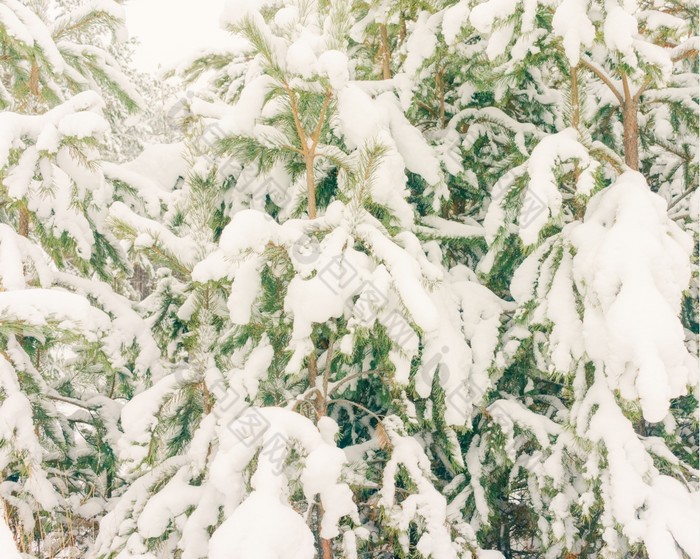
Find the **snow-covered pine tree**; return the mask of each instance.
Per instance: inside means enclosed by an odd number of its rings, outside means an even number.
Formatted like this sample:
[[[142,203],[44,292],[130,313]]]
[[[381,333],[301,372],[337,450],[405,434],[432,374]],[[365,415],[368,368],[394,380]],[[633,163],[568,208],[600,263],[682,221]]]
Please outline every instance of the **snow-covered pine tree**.
[[[697,123],[697,19],[688,5],[650,6],[645,11],[632,4],[563,2],[554,4],[483,2],[462,2],[424,18],[429,36],[420,43],[437,45],[425,53],[421,68],[433,71],[444,48],[452,59],[474,69],[464,96],[448,109],[447,131],[434,133],[439,143],[452,134],[466,161],[480,159],[488,169],[478,175],[482,201],[474,204],[474,217],[485,226],[489,251],[476,268],[490,287],[518,305],[502,339],[506,363],[496,363],[498,386],[477,422],[467,453],[468,482],[462,491],[466,515],[484,539],[505,552],[541,556],[621,557],[636,554],[652,557],[699,556],[690,524],[697,522],[697,374],[697,323],[688,290],[693,243],[683,226],[698,235],[688,212],[667,212],[696,192]],[[662,140],[672,129],[678,140],[674,146]],[[463,54],[485,42],[476,57]],[[658,519],[673,517],[666,525]]]
[[[231,52],[203,55],[187,74],[198,81],[208,76],[212,87],[185,101],[184,122],[190,127],[190,170],[165,227],[125,206],[115,206],[112,218],[133,247],[162,266],[157,289],[145,302],[153,311],[156,328],[169,343],[172,372],[154,382],[125,407],[122,419],[128,445],[123,452],[135,467],[136,479],[102,523],[96,556],[264,557],[401,556],[468,557],[478,548],[475,534],[459,512],[460,502],[450,504],[440,491],[464,465],[456,433],[473,416],[489,386],[488,372],[498,340],[500,314],[508,305],[476,281],[476,275],[462,264],[446,270],[438,243],[419,241],[415,206],[408,201],[408,172],[434,193],[446,194],[438,157],[406,118],[398,96],[411,89],[403,83],[367,81],[354,67],[348,35],[354,13],[345,2],[295,2],[283,8],[231,2],[223,19],[234,33]],[[280,525],[279,534],[269,534],[270,520]]]
[[[0,116],[0,318],[0,492],[4,516],[21,551],[51,558],[62,551],[82,554],[111,493],[118,485],[115,449],[118,441],[119,399],[131,396],[130,377],[157,362],[159,352],[144,321],[134,312],[129,301],[114,290],[127,269],[123,252],[105,224],[106,209],[114,197],[113,187],[102,175],[98,145],[110,127],[102,115],[101,91],[109,91],[128,104],[135,103],[119,70],[95,43],[81,43],[81,37],[95,38],[90,28],[115,29],[121,24],[121,7],[109,1],[91,2],[59,15],[60,3],[0,1],[0,46],[3,60],[0,72],[0,96],[4,111]]]
[[[110,141],[112,163],[96,151],[101,137],[133,107],[137,97],[117,68],[121,55],[103,40],[121,19],[117,4],[0,0],[1,79],[0,204],[0,490],[8,523],[23,551],[49,556],[94,529],[109,496],[114,497],[91,557],[158,558],[461,557],[526,557],[700,557],[693,530],[698,516],[697,291],[697,167],[697,7],[681,2],[661,3],[470,1],[231,1],[222,19],[233,33],[230,48],[200,55],[183,74],[192,87],[169,113],[183,128],[185,143],[150,146],[128,163],[129,137]],[[151,332],[118,292],[128,268],[123,250],[152,276],[153,291],[141,305]],[[0,522],[0,550],[9,533]]]

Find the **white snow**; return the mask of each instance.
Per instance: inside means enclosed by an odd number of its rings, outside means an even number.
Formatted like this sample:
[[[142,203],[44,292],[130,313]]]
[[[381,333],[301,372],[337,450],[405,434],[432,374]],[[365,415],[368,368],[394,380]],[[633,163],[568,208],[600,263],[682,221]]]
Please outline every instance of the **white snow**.
[[[318,60],[319,66],[322,72],[327,75],[332,87],[337,90],[342,90],[348,83],[349,78],[348,59],[344,53],[336,50],[326,50],[319,56]]]
[[[519,229],[520,237],[526,245],[536,243],[539,232],[548,220],[549,216],[556,218],[561,209],[562,199],[553,171],[557,161],[564,161],[570,159],[579,159],[584,167],[588,166],[590,161],[588,150],[577,141],[577,133],[575,129],[569,128],[563,131],[544,138],[534,149],[527,164],[527,170],[530,178],[520,217],[521,225]],[[541,202],[546,207],[545,211],[538,209]],[[527,194],[532,194],[533,200],[529,203]]]
[[[652,422],[661,421],[669,411],[670,399],[686,393],[686,385],[697,382],[697,360],[686,350],[683,331],[678,319],[682,291],[686,288],[690,277],[689,258],[693,242],[667,217],[664,200],[649,190],[643,177],[639,173],[629,172],[622,175],[614,185],[603,191],[591,201],[583,225],[572,231],[572,239],[578,251],[574,260],[574,275],[587,303],[583,325],[586,350],[589,355],[605,364],[607,379],[611,387],[619,388],[624,399],[639,398],[645,418]]]
[[[437,39],[435,33],[440,22],[438,17],[432,16],[427,12],[422,12],[415,23],[414,27],[407,40],[406,48],[407,52],[406,58],[403,64],[403,70],[410,75],[416,73],[421,67],[424,61],[432,56],[437,45]]]
[[[67,330],[75,330],[83,332],[88,338],[95,339],[98,332],[105,332],[110,326],[109,316],[92,306],[87,299],[75,294],[54,289],[45,289],[37,288],[0,292],[0,315],[4,321],[13,321],[39,327],[46,326],[50,321],[56,323],[58,327]]]
[[[20,555],[17,549],[11,532],[6,523],[5,519],[3,517],[0,521],[0,552],[5,559],[20,559]]]
[[[288,505],[282,504],[278,498],[266,492],[254,491],[213,534],[209,548],[209,558],[214,559],[313,559],[315,555],[315,544],[314,539],[303,518]],[[267,530],[270,526],[274,526],[274,531]]]
[[[637,22],[634,16],[626,11],[621,6],[611,3],[612,8],[608,10],[604,25],[604,37],[606,45],[609,49],[620,51],[628,60],[634,56],[633,47],[633,38],[638,33]]]
[[[553,31],[557,34],[562,37],[563,43],[567,57],[571,66],[575,67],[579,64],[581,46],[590,47],[595,37],[595,29],[587,14],[587,4],[581,0],[563,0],[557,9],[552,20]]]
[[[462,27],[467,21],[470,11],[468,0],[460,0],[459,2],[449,7],[444,14],[442,24],[442,31],[445,41],[449,45],[453,45]]]

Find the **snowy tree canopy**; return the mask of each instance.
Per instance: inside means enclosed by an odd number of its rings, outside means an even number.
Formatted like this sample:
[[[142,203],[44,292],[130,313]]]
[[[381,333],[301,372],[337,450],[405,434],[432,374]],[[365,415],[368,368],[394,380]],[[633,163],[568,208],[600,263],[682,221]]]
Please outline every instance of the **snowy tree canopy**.
[[[597,558],[700,559],[700,510],[698,426],[698,102],[698,7],[691,2],[460,0],[455,1],[227,0],[218,24],[230,34],[225,47],[198,51],[158,78],[131,69],[123,6],[114,0],[0,0],[0,447],[0,557],[119,559],[428,559]]]

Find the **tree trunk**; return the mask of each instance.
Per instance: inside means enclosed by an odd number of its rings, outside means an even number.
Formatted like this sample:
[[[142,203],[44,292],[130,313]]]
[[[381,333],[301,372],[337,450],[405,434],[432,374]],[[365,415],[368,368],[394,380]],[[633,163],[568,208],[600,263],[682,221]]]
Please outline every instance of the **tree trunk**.
[[[578,89],[578,66],[574,67],[570,67],[570,79],[571,95],[572,117],[572,126],[578,130],[580,122],[579,90]]]
[[[310,219],[315,219],[317,215],[316,211],[315,188],[314,165],[314,154],[308,151],[305,155],[306,177],[308,201],[308,213]]]
[[[331,544],[330,540],[321,538],[321,545],[323,556],[322,554],[323,559],[332,559],[332,551]]]
[[[20,205],[19,215],[18,234],[26,238],[28,237],[29,229],[29,213],[27,209],[24,205]]]
[[[380,31],[382,50],[382,63],[383,79],[391,79],[390,58],[391,53],[389,45],[387,28],[386,24],[380,24]]]
[[[444,129],[446,125],[445,116],[445,94],[443,78],[445,68],[441,69],[439,67],[436,71],[435,77],[436,93],[438,97],[439,101],[439,119],[440,127]]]
[[[32,61],[29,80],[29,84],[30,93],[35,96],[38,96],[40,92],[39,89],[39,69],[37,65]]]
[[[633,96],[630,90],[629,84],[627,76],[623,73],[621,77],[623,88],[623,99],[621,106],[623,113],[623,125],[624,137],[623,142],[624,146],[625,162],[630,168],[636,171],[639,169],[638,142],[638,123],[637,119],[638,105],[638,96]]]
[[[134,270],[130,282],[132,286],[139,294],[141,300],[145,299],[151,292],[150,285],[150,279],[146,270],[137,264],[135,264],[133,270]]]
[[[322,538],[320,534],[321,528],[321,520],[324,514],[324,510],[322,505],[319,501],[318,506],[318,526],[317,526],[320,545],[321,555],[320,559],[333,559],[331,540]]]
[[[623,112],[624,145],[625,163],[632,169],[636,171],[639,169],[638,140],[639,131],[637,117],[638,107],[636,102],[632,99],[626,99],[622,106]]]

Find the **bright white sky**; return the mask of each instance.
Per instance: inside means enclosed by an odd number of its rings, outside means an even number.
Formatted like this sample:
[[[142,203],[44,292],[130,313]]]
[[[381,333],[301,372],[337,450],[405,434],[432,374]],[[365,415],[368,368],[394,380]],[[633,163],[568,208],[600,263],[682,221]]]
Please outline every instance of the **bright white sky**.
[[[225,0],[129,0],[125,3],[126,11],[126,21],[130,36],[138,39],[141,44],[135,55],[134,62],[139,69],[146,71],[158,71],[159,64],[164,69],[178,63],[182,58],[186,58],[203,47],[223,44],[229,34],[219,28],[219,16],[222,11]]]

